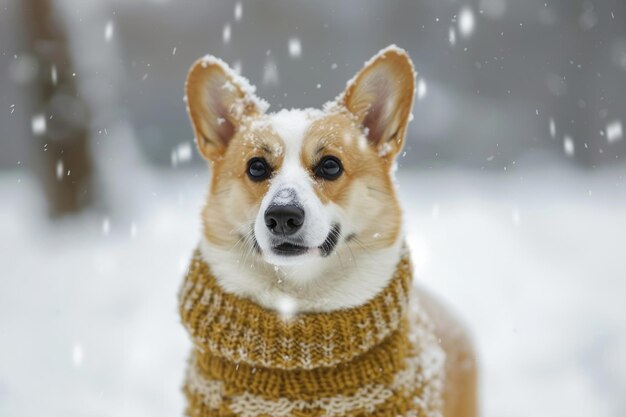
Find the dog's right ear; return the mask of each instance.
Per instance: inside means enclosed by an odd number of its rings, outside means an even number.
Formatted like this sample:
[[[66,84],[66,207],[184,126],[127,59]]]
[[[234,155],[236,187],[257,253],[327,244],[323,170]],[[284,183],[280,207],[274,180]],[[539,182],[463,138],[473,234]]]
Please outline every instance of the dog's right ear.
[[[223,155],[230,141],[239,128],[244,117],[263,113],[268,105],[254,95],[255,88],[250,85],[246,79],[237,75],[224,61],[210,55],[200,59],[193,64],[188,74],[185,87],[187,108],[194,131],[196,143],[199,151],[204,158],[214,161]]]

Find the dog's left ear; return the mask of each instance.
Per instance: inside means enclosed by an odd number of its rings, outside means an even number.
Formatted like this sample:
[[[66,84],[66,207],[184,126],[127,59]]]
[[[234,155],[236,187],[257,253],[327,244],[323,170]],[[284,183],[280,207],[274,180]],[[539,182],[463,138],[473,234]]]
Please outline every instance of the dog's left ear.
[[[393,45],[384,49],[367,62],[364,67],[349,83],[344,93],[339,98],[339,102],[345,106],[354,116],[366,133],[368,141],[375,147],[380,156],[391,160],[402,148],[412,107],[415,88],[415,72],[411,61],[408,55],[404,50]]]

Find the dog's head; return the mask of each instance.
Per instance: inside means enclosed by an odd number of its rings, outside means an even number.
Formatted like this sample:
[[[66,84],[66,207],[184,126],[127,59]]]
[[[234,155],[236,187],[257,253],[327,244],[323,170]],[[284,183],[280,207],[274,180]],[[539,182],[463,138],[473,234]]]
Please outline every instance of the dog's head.
[[[392,172],[395,158],[402,148],[413,102],[415,75],[411,61],[403,50],[390,46],[370,60],[335,101],[326,105],[323,110],[283,110],[276,113],[266,113],[267,104],[254,96],[254,89],[219,59],[208,57],[198,60],[191,68],[186,85],[186,98],[198,149],[202,156],[212,163],[212,180],[203,214],[204,236],[212,246],[241,253],[241,259],[278,265],[305,264],[309,261],[324,262],[336,251],[344,247],[354,253],[386,248],[396,243],[401,232],[401,213],[394,189]]]

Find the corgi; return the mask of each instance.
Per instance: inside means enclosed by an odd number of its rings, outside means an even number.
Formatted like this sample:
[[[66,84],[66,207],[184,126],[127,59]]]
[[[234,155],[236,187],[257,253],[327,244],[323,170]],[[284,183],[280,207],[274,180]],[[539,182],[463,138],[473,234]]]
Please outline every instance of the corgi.
[[[210,184],[201,214],[202,234],[198,251],[200,260],[207,265],[221,291],[269,312],[276,312],[290,317],[327,316],[369,304],[388,286],[405,251],[401,209],[394,183],[395,160],[403,147],[412,110],[415,87],[415,71],[407,52],[393,45],[381,51],[366,63],[337,98],[318,109],[292,109],[269,113],[267,102],[255,96],[255,88],[218,58],[207,56],[193,63],[186,82],[186,102],[199,154],[210,163]],[[429,318],[439,347],[446,356],[443,365],[441,416],[446,417],[475,417],[477,413],[477,373],[472,344],[463,326],[428,292],[413,284],[420,306]],[[288,415],[276,411],[254,412],[242,405],[240,412],[231,415]],[[369,413],[344,415],[386,415],[369,408]],[[217,392],[219,384],[212,391],[205,386],[199,392]],[[223,415],[192,411],[190,415]],[[184,290],[191,294],[195,283]]]

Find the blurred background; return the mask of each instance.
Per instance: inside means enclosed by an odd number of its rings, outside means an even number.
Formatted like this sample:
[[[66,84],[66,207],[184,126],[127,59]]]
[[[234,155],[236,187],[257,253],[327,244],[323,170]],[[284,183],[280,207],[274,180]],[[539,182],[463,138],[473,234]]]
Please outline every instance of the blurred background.
[[[480,356],[482,415],[520,417],[532,415],[623,417],[626,413],[626,313],[625,309],[626,157],[623,123],[626,119],[626,4],[621,0],[436,0],[256,1],[126,0],[0,0],[0,373],[0,416],[106,416],[170,416],[183,414],[181,383],[189,342],[177,319],[176,296],[186,264],[199,237],[199,210],[208,182],[208,169],[195,150],[183,100],[185,73],[195,59],[209,52],[224,59],[259,88],[256,92],[271,103],[271,108],[317,107],[334,98],[368,58],[392,42],[409,51],[418,72],[418,90],[405,151],[399,159],[398,182],[418,278],[449,303],[470,327]]]

